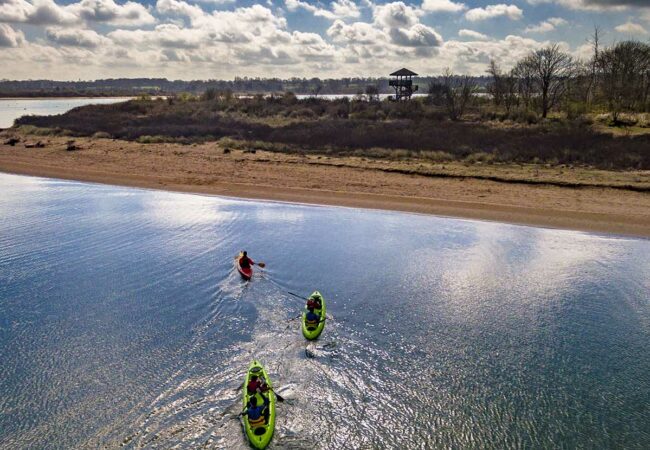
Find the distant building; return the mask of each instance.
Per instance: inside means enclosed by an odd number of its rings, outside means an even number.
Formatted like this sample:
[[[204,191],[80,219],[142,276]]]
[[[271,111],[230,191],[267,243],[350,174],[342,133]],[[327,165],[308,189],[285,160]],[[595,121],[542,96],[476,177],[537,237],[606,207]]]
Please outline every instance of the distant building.
[[[403,99],[407,100],[410,99],[413,93],[418,90],[418,86],[413,84],[412,77],[419,75],[405,68],[399,70],[390,74],[389,86],[393,87],[395,90],[395,100],[399,101]]]

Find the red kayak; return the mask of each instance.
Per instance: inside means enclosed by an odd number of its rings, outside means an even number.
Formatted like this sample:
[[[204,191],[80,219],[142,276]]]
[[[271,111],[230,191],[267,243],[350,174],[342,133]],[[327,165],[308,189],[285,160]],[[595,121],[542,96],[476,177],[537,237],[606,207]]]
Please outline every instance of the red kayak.
[[[238,256],[235,260],[235,265],[238,271],[242,277],[246,280],[250,280],[253,276],[253,272],[252,267],[247,268],[243,268],[241,267],[239,262],[242,255],[240,252],[239,258]]]

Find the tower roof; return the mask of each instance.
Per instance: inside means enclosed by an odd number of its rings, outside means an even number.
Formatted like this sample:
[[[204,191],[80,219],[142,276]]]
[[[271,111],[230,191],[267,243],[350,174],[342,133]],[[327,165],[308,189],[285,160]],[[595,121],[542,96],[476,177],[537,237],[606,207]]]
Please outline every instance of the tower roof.
[[[390,74],[390,76],[417,76],[418,74],[409,70],[405,68],[403,68],[399,70]]]

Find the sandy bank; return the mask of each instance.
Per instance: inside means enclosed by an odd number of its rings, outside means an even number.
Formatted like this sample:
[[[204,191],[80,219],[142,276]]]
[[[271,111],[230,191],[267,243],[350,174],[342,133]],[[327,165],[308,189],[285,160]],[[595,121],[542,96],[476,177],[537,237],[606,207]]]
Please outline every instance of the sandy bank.
[[[76,139],[79,150],[65,151],[67,138],[27,137],[27,142],[41,140],[47,145],[43,148],[25,148],[23,141],[14,146],[0,145],[0,171],[12,173],[189,192],[214,194],[248,198],[405,211],[570,229],[650,237],[650,174],[646,172],[612,172],[565,168],[543,168],[532,166],[468,166],[460,164],[434,164],[421,161],[393,162],[340,157],[288,155],[265,152],[250,153],[234,150],[226,155],[216,143],[191,146],[172,144],[141,144],[101,139]]]

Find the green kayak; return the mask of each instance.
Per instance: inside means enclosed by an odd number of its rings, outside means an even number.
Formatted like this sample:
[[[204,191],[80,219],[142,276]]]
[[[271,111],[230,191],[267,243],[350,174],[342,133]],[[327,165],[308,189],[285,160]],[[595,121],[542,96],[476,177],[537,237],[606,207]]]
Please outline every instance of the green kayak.
[[[264,404],[265,398],[268,399],[268,405],[263,414],[258,420],[250,420],[248,415],[243,415],[243,419],[245,431],[252,446],[257,449],[264,449],[270,442],[274,433],[275,419],[275,395],[271,389],[272,388],[271,381],[262,365],[257,361],[253,361],[247,373],[243,387],[243,407],[245,411],[248,407],[251,397],[256,397],[256,401],[258,405]],[[262,393],[257,392],[249,393],[248,386],[251,379],[256,376],[261,381],[265,382],[269,389]]]
[[[315,323],[309,323],[307,320],[307,311],[304,311],[302,315],[302,332],[305,338],[309,340],[317,339],[323,331],[325,325],[326,309],[326,302],[320,292],[316,291],[310,295],[309,299],[320,301],[321,305],[321,309],[314,309],[315,314],[319,315],[320,319]]]

